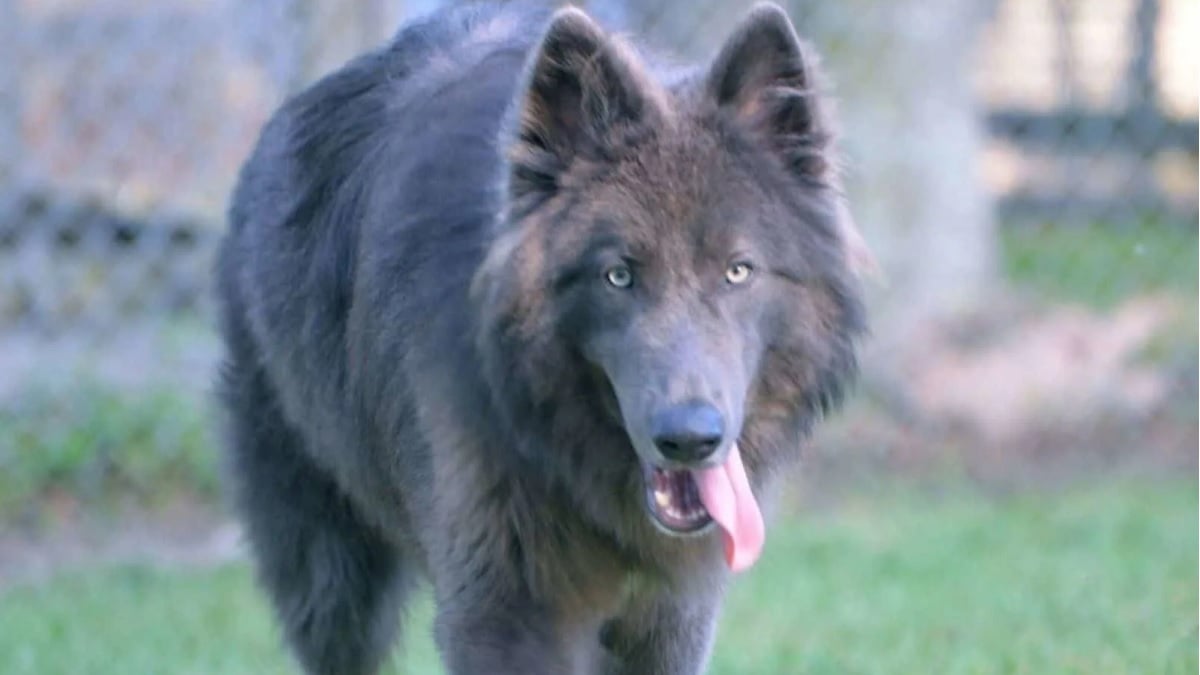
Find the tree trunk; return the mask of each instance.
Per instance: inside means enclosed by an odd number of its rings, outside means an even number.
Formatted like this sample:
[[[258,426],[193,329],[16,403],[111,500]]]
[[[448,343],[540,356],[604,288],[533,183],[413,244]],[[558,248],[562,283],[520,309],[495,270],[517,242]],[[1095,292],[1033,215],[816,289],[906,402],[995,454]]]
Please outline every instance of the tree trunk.
[[[912,342],[930,321],[978,305],[996,279],[996,244],[990,199],[981,181],[979,161],[985,140],[981,112],[971,89],[971,58],[986,16],[985,2],[928,3],[923,0],[893,0],[888,3],[860,1],[821,5],[828,17],[813,17],[814,39],[823,44],[838,88],[845,128],[843,145],[848,158],[847,187],[857,219],[883,270],[886,284],[873,297],[876,346],[884,362],[901,352],[922,348]]]

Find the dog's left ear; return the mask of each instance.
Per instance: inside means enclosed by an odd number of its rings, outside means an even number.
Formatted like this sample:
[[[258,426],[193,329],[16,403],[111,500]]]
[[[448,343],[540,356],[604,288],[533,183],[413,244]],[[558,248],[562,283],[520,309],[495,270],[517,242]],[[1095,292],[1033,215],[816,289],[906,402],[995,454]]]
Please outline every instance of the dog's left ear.
[[[815,55],[798,37],[789,18],[781,8],[769,2],[762,2],[754,7],[723,46],[710,69],[706,84],[709,97],[738,124],[754,133],[781,158],[787,168],[802,179],[813,180],[841,191],[832,146],[834,131],[818,90],[821,80]],[[838,196],[836,217],[847,265],[856,275],[882,279],[882,272],[857,227],[843,199]]]
[[[833,167],[827,154],[832,138],[832,131],[826,119],[816,90],[818,82],[815,58],[801,42],[784,10],[768,1],[755,6],[737,28],[716,57],[708,76],[707,89],[710,97],[741,124],[762,135],[767,144],[776,150],[790,169],[805,178],[825,179]]]

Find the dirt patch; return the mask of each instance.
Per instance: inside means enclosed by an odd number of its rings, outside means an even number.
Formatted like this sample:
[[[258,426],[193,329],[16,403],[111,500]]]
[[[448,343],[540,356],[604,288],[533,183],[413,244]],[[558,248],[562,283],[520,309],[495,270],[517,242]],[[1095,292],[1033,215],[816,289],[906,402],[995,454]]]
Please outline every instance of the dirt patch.
[[[911,398],[922,415],[963,425],[992,443],[1006,443],[1037,427],[1088,424],[1104,413],[1143,419],[1161,406],[1171,391],[1169,373],[1136,359],[1155,336],[1182,316],[1180,304],[1164,296],[1132,299],[1109,313],[1097,313],[1074,307],[1056,308],[1004,328],[996,338],[983,345],[957,345],[945,332],[931,337],[907,370]]]
[[[209,505],[180,501],[153,512],[125,512],[100,516],[91,516],[75,513],[64,516],[61,509],[52,522],[37,528],[10,528],[0,532],[0,590],[20,584],[35,583],[65,572],[100,565],[135,564],[172,567],[211,566],[242,559],[244,552],[241,530],[224,515]]]
[[[927,328],[892,382],[867,381],[844,410],[823,423],[806,449],[805,490],[823,502],[829,493],[856,493],[869,486],[896,480],[936,486],[965,482],[986,490],[1055,489],[1079,480],[1118,475],[1158,477],[1196,471],[1200,427],[1198,423],[1197,349],[1194,336],[1194,310],[1177,299],[1159,296],[1134,299],[1106,313],[1072,307],[1035,305],[1008,297],[979,314]],[[1149,357],[1165,334],[1175,349]]]

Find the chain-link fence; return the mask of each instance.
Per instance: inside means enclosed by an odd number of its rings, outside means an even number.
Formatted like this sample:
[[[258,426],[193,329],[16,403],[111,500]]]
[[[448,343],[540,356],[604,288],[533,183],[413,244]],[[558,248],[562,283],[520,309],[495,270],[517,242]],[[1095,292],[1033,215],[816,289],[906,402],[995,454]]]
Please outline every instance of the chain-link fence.
[[[901,459],[917,445],[901,443],[926,421],[981,438],[1043,448],[1058,443],[1021,435],[1034,428],[1107,430],[1113,424],[1155,433],[1169,451],[1194,461],[1197,143],[1200,8],[1194,0],[983,0],[954,3],[871,0],[790,2],[799,30],[819,45],[839,95],[853,206],[888,280],[875,290],[879,356],[866,399],[903,427],[874,435],[870,424],[831,437],[830,445],[868,444]],[[56,453],[47,438],[79,421],[79,398],[145,396],[147,391],[198,403],[208,390],[217,353],[208,308],[209,267],[229,190],[262,122],[283,98],[360,49],[376,44],[404,17],[440,4],[399,0],[0,0],[0,463],[55,480],[92,455],[146,437],[149,457],[201,436],[202,414],[185,414],[184,432],[116,431],[104,420],[81,428],[68,455],[47,468],[30,456]],[[684,56],[705,56],[749,2],[593,0],[588,9]],[[109,456],[99,473],[123,463]],[[1074,404],[1096,399],[1095,411]]]

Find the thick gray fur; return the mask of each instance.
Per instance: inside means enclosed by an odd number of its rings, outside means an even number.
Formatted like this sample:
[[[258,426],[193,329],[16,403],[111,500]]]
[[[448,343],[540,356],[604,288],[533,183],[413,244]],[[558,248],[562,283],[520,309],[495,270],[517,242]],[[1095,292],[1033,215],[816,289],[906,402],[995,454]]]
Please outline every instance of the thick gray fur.
[[[377,672],[394,643],[404,602],[419,578],[431,581],[437,605],[435,637],[448,673],[694,675],[707,666],[728,574],[718,534],[672,537],[653,524],[646,508],[643,466],[664,463],[645,431],[654,411],[681,401],[702,400],[721,410],[727,429],[718,457],[738,443],[761,501],[767,499],[772,477],[793,463],[812,421],[839,400],[854,371],[854,343],[864,326],[856,282],[846,260],[831,129],[810,55],[780,9],[758,6],[709,65],[664,69],[578,12],[474,4],[441,12],[407,26],[388,45],[355,60],[292,99],[269,121],[239,180],[216,274],[227,360],[221,378],[233,492],[265,588],[299,664],[309,673],[355,675]],[[726,286],[725,267],[735,252],[753,262],[755,278],[743,288]],[[633,265],[638,280],[627,290],[604,284],[613,259]]]

